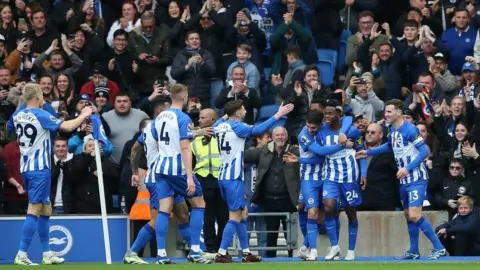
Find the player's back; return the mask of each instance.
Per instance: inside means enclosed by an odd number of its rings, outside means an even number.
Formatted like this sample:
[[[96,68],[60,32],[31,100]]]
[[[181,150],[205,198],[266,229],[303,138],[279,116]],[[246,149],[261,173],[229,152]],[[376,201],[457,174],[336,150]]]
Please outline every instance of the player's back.
[[[309,135],[306,125],[301,131],[298,136],[298,141],[300,146],[299,151],[300,158],[311,159],[320,159],[314,163],[316,164],[300,164],[301,180],[321,180],[322,165],[324,161],[324,157],[322,156],[317,157],[315,154],[307,150],[307,145],[311,143],[316,143],[316,135]]]
[[[343,149],[326,156],[325,163],[323,169],[322,179],[342,183],[352,183],[357,181],[359,173],[357,163],[355,159],[355,150],[343,148]],[[338,140],[339,138],[339,130],[332,130],[328,124],[323,123],[321,128],[317,134],[317,140],[324,146],[331,146],[339,144]]]
[[[213,127],[217,141],[220,153],[221,165],[220,169],[219,180],[243,180],[244,155],[245,139],[248,137],[247,134],[251,127],[244,123],[230,120],[227,120]]]
[[[50,169],[52,154],[52,149],[51,132],[55,132],[62,121],[52,116],[47,112],[40,109],[34,109],[23,109],[16,111],[12,117],[17,136],[17,140],[19,144],[21,156],[20,165],[20,172],[37,171],[46,169]]]
[[[417,146],[424,143],[423,139],[414,125],[406,121],[396,130],[393,125],[389,127],[389,131],[388,140],[393,150],[396,163],[398,168],[404,168],[414,160],[418,156],[419,152]],[[428,180],[428,173],[423,162],[418,167],[413,169],[406,177],[400,180],[400,184],[406,184],[420,180]]]
[[[158,141],[158,163],[156,167],[156,173],[175,176],[185,175],[185,168],[182,159],[180,142],[185,139],[192,140],[192,131],[191,133],[192,123],[190,117],[179,109],[173,108],[169,108],[158,115],[154,123],[154,128],[151,129],[153,136]]]

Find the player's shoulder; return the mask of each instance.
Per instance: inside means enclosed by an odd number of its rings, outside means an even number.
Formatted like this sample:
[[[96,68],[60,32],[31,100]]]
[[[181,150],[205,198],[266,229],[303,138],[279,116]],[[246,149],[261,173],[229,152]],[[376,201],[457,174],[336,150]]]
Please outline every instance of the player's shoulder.
[[[418,128],[413,124],[409,122],[405,121],[401,127],[401,133],[403,133],[405,135],[415,135],[419,133],[418,130]]]
[[[250,128],[253,126],[251,125],[250,125],[244,122],[228,120],[224,122],[228,123],[232,128],[232,129],[243,128]]]

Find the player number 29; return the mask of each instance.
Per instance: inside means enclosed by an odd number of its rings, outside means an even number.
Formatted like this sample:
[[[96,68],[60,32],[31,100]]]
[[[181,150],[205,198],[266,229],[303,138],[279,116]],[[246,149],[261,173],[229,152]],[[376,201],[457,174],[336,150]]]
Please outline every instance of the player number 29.
[[[37,130],[34,125],[30,124],[27,124],[24,126],[20,124],[17,124],[16,128],[18,141],[20,146],[25,146],[30,147],[34,144],[37,134]],[[25,142],[25,138],[29,139],[29,143],[27,145]]]
[[[347,191],[346,193],[347,201],[353,201],[353,200],[358,198],[358,193],[354,191]]]

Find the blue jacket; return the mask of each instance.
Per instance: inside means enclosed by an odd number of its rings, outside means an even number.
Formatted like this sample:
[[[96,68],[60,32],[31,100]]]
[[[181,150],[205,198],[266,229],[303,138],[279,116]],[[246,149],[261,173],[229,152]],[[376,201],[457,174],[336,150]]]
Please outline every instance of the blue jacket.
[[[78,133],[70,138],[69,137],[68,144],[68,151],[73,154],[76,155],[83,152],[83,148],[84,142],[83,138],[86,136],[82,134],[83,136],[79,135],[79,133],[84,133],[82,132],[78,132]],[[110,156],[113,151],[113,147],[112,143],[108,140],[106,145],[102,145],[103,152],[103,156],[107,157]]]
[[[477,229],[480,227],[480,211],[478,208],[474,208],[470,214],[463,216],[458,215],[450,221],[437,227],[437,231],[443,228],[445,228],[448,234],[455,234],[459,233],[471,235],[477,237],[477,241],[480,240],[480,230]]]
[[[473,49],[475,42],[477,34],[477,30],[472,27],[468,27],[465,32],[459,33],[455,27],[452,27],[443,32],[441,39],[444,44],[450,49],[449,65],[449,69],[453,75],[461,75],[461,70],[463,65],[465,61],[465,56],[473,56]]]

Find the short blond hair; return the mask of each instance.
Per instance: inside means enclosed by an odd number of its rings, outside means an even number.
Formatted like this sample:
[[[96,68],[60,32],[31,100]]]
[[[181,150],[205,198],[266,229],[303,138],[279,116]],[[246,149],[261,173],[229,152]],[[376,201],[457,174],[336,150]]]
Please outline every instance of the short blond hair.
[[[26,102],[28,102],[34,99],[34,98],[43,99],[43,92],[40,85],[38,84],[33,83],[29,83],[24,86],[24,90],[23,91],[22,96]]]
[[[172,100],[176,100],[180,98],[182,94],[188,93],[188,87],[182,84],[177,83],[177,84],[172,85],[170,88],[170,92]]]
[[[460,197],[457,201],[457,205],[460,206],[462,204],[466,204],[471,208],[473,208],[474,201],[472,197],[468,196],[464,196]]]

